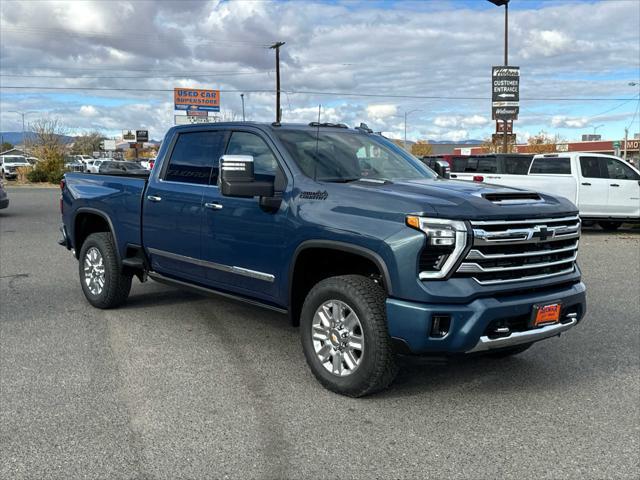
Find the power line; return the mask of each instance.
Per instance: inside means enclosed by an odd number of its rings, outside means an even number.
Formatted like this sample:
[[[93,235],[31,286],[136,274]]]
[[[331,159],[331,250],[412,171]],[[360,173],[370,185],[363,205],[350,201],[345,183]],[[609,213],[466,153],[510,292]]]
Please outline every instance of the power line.
[[[403,99],[446,100],[490,100],[491,97],[442,96],[409,95],[387,94],[377,94],[346,92],[316,91],[307,91],[281,90],[289,94],[310,95],[328,95],[340,97],[386,98]],[[26,89],[35,90],[67,90],[110,91],[129,91],[152,92],[173,92],[173,89],[130,88],[118,87],[64,87],[0,85],[0,89],[11,89],[22,90]],[[612,98],[590,97],[530,97],[520,99],[526,101],[631,101],[636,98]],[[222,92],[235,93],[239,92],[252,93],[273,93],[273,90],[260,89],[254,90],[243,89],[241,90],[219,90]]]

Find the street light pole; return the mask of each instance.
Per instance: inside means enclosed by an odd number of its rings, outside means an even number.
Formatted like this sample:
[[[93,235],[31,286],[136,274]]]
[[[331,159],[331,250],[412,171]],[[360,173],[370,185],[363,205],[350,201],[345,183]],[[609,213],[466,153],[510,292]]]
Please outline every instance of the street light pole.
[[[245,106],[244,97],[244,93],[241,93],[240,96],[241,96],[242,106],[242,113],[243,123],[245,120]]]
[[[595,137],[598,128],[602,127],[603,126],[605,125],[603,124],[599,124],[601,125],[594,126],[593,129],[593,134]]]
[[[15,113],[21,116],[22,120],[22,142],[25,153],[28,153],[26,149],[25,132],[25,115],[31,112],[10,111],[10,113]]]
[[[407,116],[412,113],[421,111],[423,110],[415,109],[413,110],[404,112],[404,149],[407,150]]]

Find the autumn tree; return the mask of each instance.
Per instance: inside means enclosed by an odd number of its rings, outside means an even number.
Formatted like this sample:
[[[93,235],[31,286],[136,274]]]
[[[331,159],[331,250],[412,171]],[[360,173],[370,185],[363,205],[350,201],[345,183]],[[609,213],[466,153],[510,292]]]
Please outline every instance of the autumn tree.
[[[559,136],[560,135],[550,136],[546,132],[542,131],[535,135],[530,137],[528,141],[528,148],[527,146],[528,153],[537,154],[551,153],[556,152],[556,145],[563,142]]]
[[[423,140],[419,140],[411,146],[411,152],[414,156],[421,157],[431,155],[433,151],[432,145],[427,142],[429,141]]]
[[[77,154],[92,155],[93,152],[100,150],[100,145],[105,136],[96,131],[76,137],[71,151],[72,154]]]
[[[30,131],[33,132],[27,143],[29,153],[35,156],[41,160],[27,175],[30,181],[39,182],[47,182],[56,183],[60,181],[64,172],[64,159],[66,144],[64,137],[67,135],[68,131],[57,118],[41,118],[31,123],[29,126]]]
[[[489,139],[485,139],[481,145],[482,153],[504,153],[504,145],[502,136],[497,136]],[[517,153],[517,148],[515,140],[515,136],[509,136],[508,138],[507,149],[506,153]]]

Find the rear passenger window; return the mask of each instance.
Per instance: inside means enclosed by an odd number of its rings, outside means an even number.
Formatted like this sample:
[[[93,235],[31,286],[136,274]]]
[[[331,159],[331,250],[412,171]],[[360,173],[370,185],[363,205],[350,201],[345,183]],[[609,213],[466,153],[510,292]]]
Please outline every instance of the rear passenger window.
[[[534,159],[530,171],[531,174],[571,174],[570,160],[569,158],[547,157]]]
[[[532,159],[531,157],[507,157],[503,159],[504,168],[503,166],[504,171],[499,173],[517,175],[527,175]]]
[[[589,178],[605,178],[605,175],[603,173],[604,168],[601,168],[604,158],[602,157],[580,157],[581,173],[582,177]]]
[[[222,131],[204,131],[180,133],[173,149],[164,179],[168,181],[199,184],[208,184],[213,166],[222,154],[224,134]]]
[[[497,161],[496,157],[490,157],[482,158],[482,157],[478,159],[477,169],[476,171],[480,173],[497,173]]]

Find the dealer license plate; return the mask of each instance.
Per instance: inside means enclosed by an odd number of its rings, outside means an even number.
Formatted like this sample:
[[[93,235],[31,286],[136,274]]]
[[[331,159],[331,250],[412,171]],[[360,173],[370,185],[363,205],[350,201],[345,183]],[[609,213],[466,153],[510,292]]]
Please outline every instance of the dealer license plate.
[[[553,304],[534,305],[533,310],[533,326],[536,327],[546,325],[554,324],[559,322],[560,318],[561,304],[559,303],[551,303]]]

